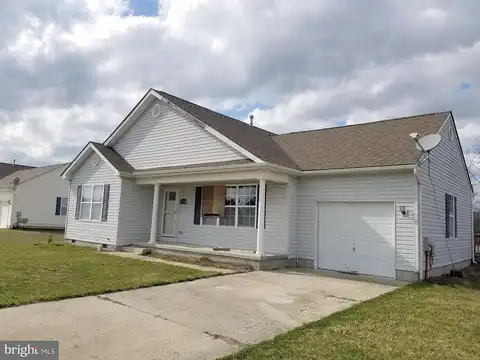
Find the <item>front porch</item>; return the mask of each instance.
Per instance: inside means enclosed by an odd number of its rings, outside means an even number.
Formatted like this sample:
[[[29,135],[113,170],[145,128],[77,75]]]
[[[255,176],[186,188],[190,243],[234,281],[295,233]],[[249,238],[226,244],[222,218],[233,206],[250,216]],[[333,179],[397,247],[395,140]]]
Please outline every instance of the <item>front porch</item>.
[[[122,251],[134,252],[138,249],[148,249],[155,252],[171,255],[198,258],[207,258],[213,261],[234,265],[250,266],[253,270],[269,270],[283,268],[287,267],[288,263],[288,255],[266,254],[258,257],[254,252],[247,250],[209,247],[198,245],[175,243],[157,243],[153,244],[152,243],[134,243],[128,247],[124,247]]]
[[[200,258],[207,257],[211,260],[235,264],[250,265],[256,270],[286,267],[289,253],[290,213],[291,195],[289,177],[264,171],[254,172],[245,170],[225,173],[213,172],[208,174],[170,175],[142,177],[141,174],[136,174],[135,186],[139,188],[150,189],[151,209],[144,215],[151,219],[149,239],[138,239],[130,242],[131,247],[146,248],[162,253]]]

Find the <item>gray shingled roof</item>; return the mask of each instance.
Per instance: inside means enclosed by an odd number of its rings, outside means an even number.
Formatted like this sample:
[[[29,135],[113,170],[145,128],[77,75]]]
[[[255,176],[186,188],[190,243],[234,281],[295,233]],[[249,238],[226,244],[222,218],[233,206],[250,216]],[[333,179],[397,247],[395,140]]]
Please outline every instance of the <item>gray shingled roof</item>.
[[[417,132],[421,135],[437,132],[451,112],[434,113],[348,126],[298,132],[278,135],[246,123],[218,113],[162,91],[154,90],[160,95],[178,107],[214,129],[259,158],[267,162],[291,168],[305,170],[318,170],[369,167],[411,164],[416,162],[420,154],[409,136],[413,132]]]
[[[54,165],[46,166],[41,167],[19,170],[1,179],[0,180],[0,189],[10,188],[14,186],[13,182],[16,177],[18,177],[20,181],[19,184],[21,184],[32,179],[43,175],[49,172],[61,167],[64,169],[66,168],[68,164],[58,164]]]
[[[203,107],[162,91],[154,90],[161,96],[183,110],[214,129],[254,155],[267,162],[291,168],[298,168],[292,160],[271,137],[275,134],[263,129],[248,124],[244,122],[221,114]]]
[[[274,139],[302,170],[316,170],[339,169],[400,165],[414,164],[421,154],[408,134],[416,132],[421,136],[437,132],[451,112],[442,112],[381,121],[362,124],[293,133],[275,136]]]
[[[30,169],[34,167],[30,166],[20,165],[15,164],[0,162],[0,179],[4,178],[6,176],[19,170]]]
[[[96,142],[90,142],[118,171],[125,172],[130,172],[134,171],[134,168],[119,154],[112,148]]]

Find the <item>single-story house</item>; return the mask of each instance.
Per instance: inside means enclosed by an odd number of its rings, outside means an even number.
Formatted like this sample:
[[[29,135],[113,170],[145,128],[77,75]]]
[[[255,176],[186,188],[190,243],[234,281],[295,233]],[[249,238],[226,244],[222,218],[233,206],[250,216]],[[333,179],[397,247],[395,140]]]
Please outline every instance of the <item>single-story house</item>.
[[[30,228],[53,229],[64,229],[65,227],[69,186],[68,182],[60,178],[61,173],[63,172],[68,164],[55,165],[24,169],[16,171],[1,179],[0,180],[0,228]]]
[[[423,277],[425,266],[424,247],[433,246],[431,274],[438,274],[472,264],[472,189],[452,112],[443,112],[341,127],[297,132],[279,135],[218,113],[162,91],[150,89],[128,115],[103,143],[89,142],[64,171],[62,177],[70,182],[66,240],[116,247],[138,244],[160,247],[168,245],[195,248],[227,248],[245,250],[260,260],[273,256],[286,260],[284,265],[356,273],[403,280],[416,280]],[[440,144],[426,157],[411,138],[410,133],[442,135]]]

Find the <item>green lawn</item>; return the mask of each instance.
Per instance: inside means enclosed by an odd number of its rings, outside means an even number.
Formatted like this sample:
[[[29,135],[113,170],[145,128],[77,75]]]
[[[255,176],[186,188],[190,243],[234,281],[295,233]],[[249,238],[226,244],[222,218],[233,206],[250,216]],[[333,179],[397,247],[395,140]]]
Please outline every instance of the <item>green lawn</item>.
[[[407,360],[430,359],[434,360],[443,359],[480,359],[480,282],[474,281],[461,285],[453,285],[418,284],[409,286],[356,306],[318,321],[306,325],[281,335],[272,340],[249,347],[236,354],[223,358],[224,360],[243,359],[286,359],[291,360],[300,359],[357,360],[366,359],[370,360],[395,359]]]
[[[54,234],[52,243],[48,244],[49,233],[43,233],[15,230],[0,230],[0,308],[43,301],[90,295],[149,286],[160,285],[196,279],[216,275],[215,273],[145,261],[118,257],[98,253],[93,249],[63,243],[63,234]]]

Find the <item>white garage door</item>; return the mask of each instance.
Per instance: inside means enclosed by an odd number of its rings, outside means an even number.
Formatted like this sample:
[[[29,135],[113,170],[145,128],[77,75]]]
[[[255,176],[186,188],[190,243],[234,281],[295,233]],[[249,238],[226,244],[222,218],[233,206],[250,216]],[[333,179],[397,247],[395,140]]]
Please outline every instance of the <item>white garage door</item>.
[[[358,273],[384,277],[395,278],[395,250],[394,227],[394,204],[385,202],[330,202],[319,204],[318,233],[318,268],[325,269]]]
[[[8,221],[9,209],[10,205],[5,201],[0,201],[0,228],[7,228],[8,226]]]

